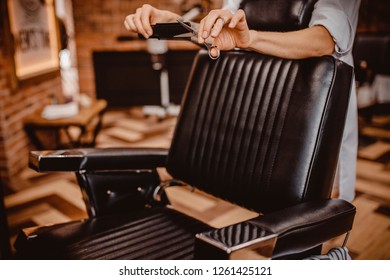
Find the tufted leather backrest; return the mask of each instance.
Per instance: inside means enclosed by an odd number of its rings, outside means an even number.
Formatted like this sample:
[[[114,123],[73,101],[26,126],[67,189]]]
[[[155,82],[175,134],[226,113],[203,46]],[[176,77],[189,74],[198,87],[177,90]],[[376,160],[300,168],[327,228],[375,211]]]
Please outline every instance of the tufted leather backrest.
[[[308,27],[313,9],[317,0],[243,0],[240,5],[240,8],[244,10],[247,18],[248,25],[251,29],[269,31],[290,31],[302,29]]]
[[[251,209],[265,213],[309,200],[329,198],[340,146],[352,75],[352,68],[330,56],[303,60],[288,60],[245,51],[222,52],[218,60],[210,60],[206,51],[201,51],[197,56],[188,85],[167,161],[167,169],[173,176],[214,195]]]

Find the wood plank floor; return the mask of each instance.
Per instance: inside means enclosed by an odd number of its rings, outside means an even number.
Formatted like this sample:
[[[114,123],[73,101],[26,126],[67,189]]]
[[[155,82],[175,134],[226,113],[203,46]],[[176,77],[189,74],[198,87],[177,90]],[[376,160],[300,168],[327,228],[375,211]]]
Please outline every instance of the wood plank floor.
[[[390,117],[378,119],[376,123],[381,123],[380,127],[370,127],[367,123],[362,131],[362,136],[366,141],[359,150],[359,156],[357,168],[357,195],[354,203],[357,208],[357,214],[352,232],[349,238],[348,247],[353,259],[363,259],[367,260],[390,259],[390,138],[389,134]],[[8,189],[5,201],[11,234],[11,242],[14,242],[17,232],[22,228],[70,221],[87,217],[85,207],[82,201],[81,194],[73,174],[60,173],[40,174],[26,168],[15,181],[12,189]],[[97,147],[118,147],[122,146],[137,147],[169,147],[176,119],[172,117],[161,120],[155,117],[144,117],[141,111],[137,109],[122,111],[110,111],[106,113],[102,132],[98,136]],[[191,192],[181,189],[172,189],[169,194],[174,207],[218,227],[245,219],[257,215],[257,213],[242,209],[199,192]],[[333,247],[342,245],[343,236],[324,244],[324,252]],[[163,177],[165,170],[160,170]]]

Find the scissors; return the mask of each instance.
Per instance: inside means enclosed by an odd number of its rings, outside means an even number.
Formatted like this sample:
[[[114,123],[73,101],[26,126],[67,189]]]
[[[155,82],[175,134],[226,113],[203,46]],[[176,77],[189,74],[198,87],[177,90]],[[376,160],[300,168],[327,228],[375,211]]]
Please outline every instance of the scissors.
[[[177,22],[187,30],[189,31],[189,33],[177,35],[174,37],[198,37],[198,30],[192,27],[187,24],[180,18],[176,20],[178,21]],[[206,47],[208,51],[209,57],[214,60],[218,59],[220,55],[220,51],[218,47],[204,41],[204,43],[203,43]],[[217,55],[216,56],[212,56],[211,54],[211,50],[214,49],[217,51]]]

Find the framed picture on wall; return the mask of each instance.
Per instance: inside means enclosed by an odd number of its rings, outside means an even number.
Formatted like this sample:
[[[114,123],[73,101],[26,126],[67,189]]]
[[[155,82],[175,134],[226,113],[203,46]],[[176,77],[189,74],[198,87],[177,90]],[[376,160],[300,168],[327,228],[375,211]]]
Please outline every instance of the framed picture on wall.
[[[7,5],[10,31],[13,39],[13,48],[15,72],[18,80],[23,80],[31,78],[35,76],[48,73],[59,69],[59,59],[58,55],[59,51],[58,43],[57,26],[55,13],[54,0],[7,0]]]

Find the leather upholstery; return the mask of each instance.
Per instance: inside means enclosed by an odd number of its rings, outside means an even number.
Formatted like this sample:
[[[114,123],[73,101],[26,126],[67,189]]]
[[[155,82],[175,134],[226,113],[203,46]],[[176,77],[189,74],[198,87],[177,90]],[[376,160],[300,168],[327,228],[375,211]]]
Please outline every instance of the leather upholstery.
[[[317,0],[243,0],[240,5],[240,8],[244,10],[247,19],[248,25],[251,29],[267,31],[290,31],[302,29],[308,27],[313,9]]]
[[[121,215],[111,215],[85,221],[80,221],[40,228],[33,233],[30,238],[19,235],[15,245],[18,251],[17,258],[22,259],[144,259],[193,259],[194,245],[194,236],[196,232],[200,232],[211,229],[210,227],[178,212],[165,208],[154,208],[132,213],[125,213]]]
[[[287,60],[254,53],[233,51],[221,53],[221,60],[210,61],[204,51],[198,56],[177,126],[168,157],[167,168],[171,175],[214,195],[259,212],[266,213],[310,200],[329,199],[340,145],[352,76],[352,68],[331,57],[326,57],[302,60]]]
[[[140,169],[147,169],[165,166],[166,157],[168,153],[168,149],[158,148],[150,148],[146,149],[142,148],[109,148],[101,149],[87,148],[85,149],[64,150],[52,151],[36,151],[30,152],[29,165],[32,169],[40,172],[63,171],[115,170]]]
[[[337,199],[329,199],[331,200],[313,201],[303,203],[271,213],[267,215],[260,216],[247,222],[253,225],[260,227],[278,235],[276,246],[273,257],[276,258],[285,255],[291,255],[303,251],[308,248],[312,248],[329,240],[336,236],[342,235],[352,229],[353,222],[356,211],[355,207],[346,201]]]
[[[84,201],[90,218],[107,215],[115,215],[145,208],[145,206],[149,206],[159,204],[153,201],[153,193],[155,189],[160,183],[160,179],[156,170],[135,170],[117,171],[100,171],[78,172],[77,175],[78,182],[83,194]]]
[[[305,252],[320,245],[325,239],[334,237],[351,229],[355,208],[346,202],[328,200],[336,167],[352,77],[352,68],[330,56],[303,60],[288,60],[245,51],[222,52],[218,61],[210,60],[206,51],[201,51],[196,60],[190,79],[166,163],[169,173],[175,178],[186,182],[207,192],[265,214],[246,223],[279,234],[274,257],[280,257],[286,254]],[[16,244],[20,258],[134,258],[151,259],[193,258],[195,234],[212,228],[163,207],[143,208],[149,202],[142,192],[148,192],[159,179],[147,176],[139,181],[130,173],[124,176],[124,183],[114,180],[119,164],[114,161],[123,152],[128,152],[123,163],[127,167],[133,168],[139,159],[141,167],[155,168],[161,164],[160,160],[166,157],[166,151],[150,152],[130,149],[101,152],[69,151],[69,155],[57,158],[55,163],[66,167],[67,158],[74,164],[74,155],[83,154],[84,158],[71,168],[81,168],[79,176],[87,174],[80,184],[87,198],[93,200],[90,220],[38,229],[29,236],[20,236]],[[114,181],[100,177],[112,163],[114,173],[108,173]],[[39,162],[49,168],[44,154],[36,153]],[[139,182],[142,186],[140,194],[135,187]],[[126,186],[130,189],[126,195]]]
[[[65,171],[75,171],[81,189],[88,213],[89,217],[94,217],[111,214],[118,214],[132,210],[141,209],[147,205],[158,204],[152,200],[154,190],[160,183],[160,179],[155,168],[164,166],[166,161],[168,150],[160,148],[114,148],[96,149],[91,148],[87,149],[48,151],[34,151],[30,153],[30,159],[29,163],[30,167],[40,172]]]
[[[218,229],[211,230],[202,234],[220,244],[225,248],[225,252],[212,248],[215,246],[209,246],[203,242],[198,237],[195,249],[195,254],[199,254],[211,258],[229,258],[228,252],[232,253],[235,246],[237,247],[253,241],[260,238],[266,238],[276,234],[277,238],[276,246],[273,252],[273,259],[282,256],[295,254],[304,251],[308,248],[314,248],[319,244],[323,243],[335,236],[337,236],[349,231],[352,227],[353,222],[356,210],[354,206],[343,200],[334,199],[332,200],[312,201],[303,203],[290,207],[265,215],[261,215],[253,219],[241,223]]]

